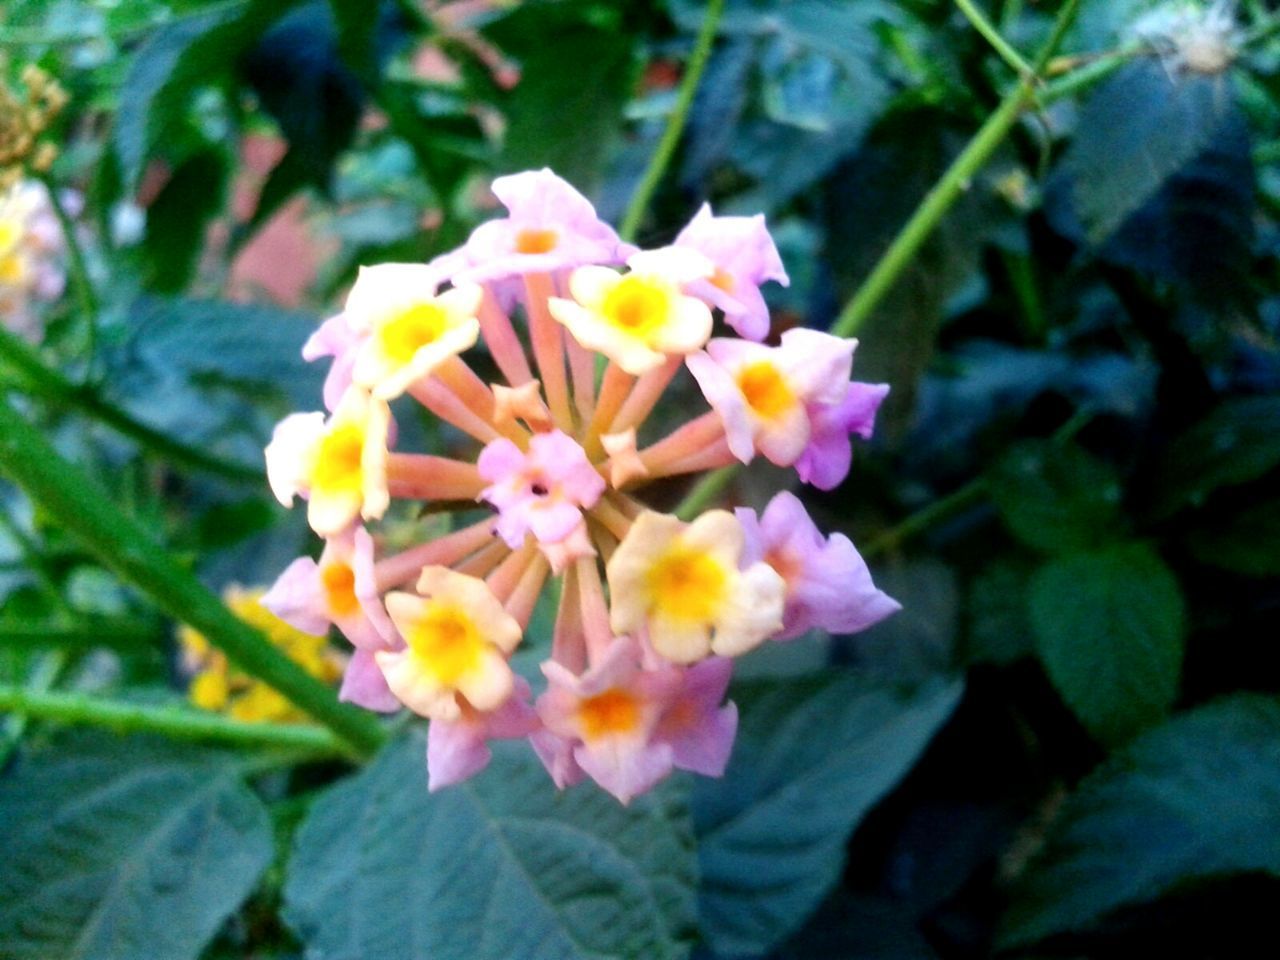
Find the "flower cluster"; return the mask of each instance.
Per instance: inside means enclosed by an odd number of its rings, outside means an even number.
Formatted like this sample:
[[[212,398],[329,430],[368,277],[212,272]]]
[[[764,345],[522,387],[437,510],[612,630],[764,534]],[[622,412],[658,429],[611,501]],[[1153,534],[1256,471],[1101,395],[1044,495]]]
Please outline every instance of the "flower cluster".
[[[309,723],[308,716],[270,686],[231,666],[225,655],[196,630],[184,625],[179,632],[179,642],[182,649],[184,666],[191,679],[188,694],[193,704],[203,709],[227,714],[235,719],[248,722]],[[315,632],[305,632],[285,622],[264,606],[264,590],[230,587],[224,594],[224,602],[236,616],[258,629],[278,648],[312,676],[327,683],[333,682],[343,673],[344,659],[329,647],[325,628]]]
[[[492,187],[508,214],[478,227],[463,246],[425,265],[387,264],[362,269],[341,314],[327,321],[305,346],[304,357],[332,357],[324,392],[327,412],[293,414],[278,425],[266,453],[270,484],[283,504],[306,498],[309,522],[327,543],[318,560],[298,558],[264,599],[278,615],[309,633],[335,624],[354,646],[340,696],[375,711],[409,710],[429,718],[428,765],[432,790],[469,777],[487,765],[492,738],[527,738],[559,787],[590,777],[625,803],[677,769],[720,775],[736,732],[737,708],[724,702],[734,656],[814,628],[847,633],[865,628],[899,608],[873,585],[865,564],[847,537],[821,535],[795,496],[780,492],[762,513],[710,509],[689,522],[651,509],[635,495],[647,484],[764,457],[824,490],[838,485],[850,467],[850,434],[868,436],[887,388],[850,381],[854,342],[811,330],[790,330],[772,347],[761,283],[788,279],[762,217],[717,217],[705,206],[668,248],[643,251],[624,243],[574,188],[545,170],[498,178]],[[425,501],[435,509],[491,507],[482,519],[396,553],[382,551],[364,524],[384,517],[392,498]],[[474,461],[395,450],[391,407],[405,397],[477,442]],[[545,587],[558,584],[558,609],[540,695],[510,665]],[[662,437],[646,421],[686,366],[711,406]],[[482,343],[501,382],[489,383],[461,358]],[[741,336],[713,338],[714,310]]]
[[[45,186],[38,181],[27,180],[19,182],[0,194],[0,317],[7,328],[32,341],[39,340],[41,327],[35,307],[37,303],[56,300],[64,290],[66,278],[63,256],[65,251],[64,239]],[[79,208],[79,195],[69,194],[64,201],[73,211]]]

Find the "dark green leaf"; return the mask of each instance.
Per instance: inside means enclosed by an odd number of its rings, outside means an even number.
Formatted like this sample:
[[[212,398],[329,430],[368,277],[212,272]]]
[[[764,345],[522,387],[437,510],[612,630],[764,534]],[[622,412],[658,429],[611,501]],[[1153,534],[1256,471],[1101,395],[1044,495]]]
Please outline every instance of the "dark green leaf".
[[[204,247],[204,240],[208,224],[223,208],[229,171],[226,157],[220,148],[208,148],[192,155],[182,162],[148,208],[143,250],[147,260],[147,287],[158,292],[177,294],[189,285]]]
[[[1239,695],[1190,712],[1147,734],[1087,779],[1069,800],[1049,834],[1045,849],[1014,886],[1002,938],[1005,946],[1028,945],[1055,934],[1086,929],[1115,909],[1152,900],[1183,884],[1240,872],[1263,871],[1280,876],[1280,702],[1266,696]]]
[[[225,43],[237,18],[244,13],[248,3],[216,6],[178,19],[157,29],[136,55],[120,95],[113,133],[115,148],[121,162],[126,187],[136,186],[151,151],[185,121],[185,111],[196,86],[224,75],[229,65]]]
[[[1113,469],[1073,444],[1036,440],[1014,445],[986,475],[986,486],[1010,531],[1027,546],[1054,553],[1091,547],[1110,541],[1124,533],[1119,507],[1123,490]]]
[[[1095,736],[1107,743],[1121,742],[1164,717],[1177,697],[1184,651],[1182,594],[1176,578],[1154,550],[1142,544],[1122,544],[1103,549],[1066,555],[1047,564],[1033,578],[1030,591],[1030,613],[1038,651],[1050,678],[1068,705]]]
[[[1258,396],[1228,400],[1176,439],[1163,457],[1158,476],[1159,483],[1151,510],[1153,517],[1164,517],[1187,505],[1198,506],[1219,487],[1242,484],[1260,478],[1280,464],[1280,396]]]
[[[704,935],[715,952],[728,956],[761,954],[802,925],[840,875],[847,838],[864,815],[901,779],[957,705],[963,685],[935,680],[905,698],[886,688],[870,687],[849,674],[828,674],[822,677],[756,681],[736,686],[732,695],[741,708],[741,726],[734,756],[723,780],[699,780],[694,791],[694,810],[703,880],[699,906]]]
[[[559,795],[526,743],[498,745],[492,767],[470,783],[428,794],[422,736],[411,735],[386,750],[369,768],[331,790],[316,803],[300,831],[285,890],[285,917],[313,955],[339,960],[452,960],[568,960],[630,957],[664,960],[687,956],[693,919],[695,870],[691,832],[684,806],[668,788],[623,807],[590,783]]]
[[[1233,105],[1230,87],[1219,78],[1185,72],[1174,75],[1157,61],[1143,61],[1125,67],[1096,91],[1082,110],[1076,136],[1063,162],[1071,175],[1076,212],[1090,241],[1099,246],[1160,189],[1166,181],[1209,146]]]
[[[1027,614],[1027,591],[1030,577],[1024,565],[1001,560],[992,563],[979,572],[971,584],[967,604],[968,631],[964,648],[965,660],[970,663],[990,663],[1006,665],[1031,654],[1033,650],[1032,630]]]
[[[89,959],[100,960],[194,960],[228,915],[246,898],[271,859],[272,841],[266,809],[243,783],[238,768],[227,758],[188,747],[94,736],[73,738],[31,758],[0,784],[0,863],[0,951],[7,960]]]
[[[1193,555],[1203,562],[1252,577],[1280,576],[1280,501],[1274,501],[1240,511],[1225,521],[1195,528],[1188,536],[1188,545]]]
[[[614,13],[603,7],[595,8],[600,17],[589,18],[571,5],[529,5],[494,24],[488,31],[501,48],[521,63],[521,79],[502,103],[508,123],[500,164],[503,171],[517,171],[548,166],[586,193],[598,186],[608,150],[620,129],[623,105],[631,91],[636,68],[634,55],[635,37],[622,28]]]

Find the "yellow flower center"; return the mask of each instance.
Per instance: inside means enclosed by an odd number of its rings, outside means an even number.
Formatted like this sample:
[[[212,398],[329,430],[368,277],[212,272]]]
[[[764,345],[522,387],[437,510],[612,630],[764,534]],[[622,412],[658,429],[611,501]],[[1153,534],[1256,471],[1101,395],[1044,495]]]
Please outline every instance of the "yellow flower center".
[[[419,349],[436,341],[448,328],[448,316],[445,309],[434,303],[421,303],[408,308],[383,324],[379,329],[382,351],[391,361],[402,365],[410,362]]]
[[[669,315],[672,300],[671,291],[663,285],[635,276],[625,276],[607,293],[601,308],[602,315],[614,326],[633,336],[641,336],[662,325]]]
[[[449,604],[434,602],[410,630],[406,639],[410,647],[425,669],[443,686],[456,686],[459,679],[479,666],[485,643],[474,623],[461,609]]]
[[[515,241],[515,251],[522,254],[541,254],[549,252],[556,248],[558,241],[558,236],[555,230],[549,229],[524,229],[517,233]]]
[[[795,395],[774,364],[765,359],[747,365],[738,373],[737,384],[748,404],[757,414],[766,419],[774,419],[788,411],[796,401]]]
[[[635,696],[624,690],[614,688],[584,700],[578,706],[578,716],[584,739],[589,741],[615,734],[628,733],[636,729],[640,721],[640,706]]]
[[[728,586],[727,577],[723,565],[706,553],[676,546],[660,558],[649,571],[647,583],[652,608],[668,617],[689,622],[705,622],[713,619],[722,605]]]
[[[357,424],[347,424],[331,430],[322,438],[311,483],[314,487],[324,490],[359,490],[362,484],[362,461],[364,438],[362,429]]]
[[[14,251],[10,253],[0,253],[0,283],[16,285],[20,284],[24,281],[26,274],[25,264],[19,252]]]
[[[355,575],[350,565],[340,562],[327,564],[321,571],[321,581],[325,594],[327,604],[332,614],[338,617],[348,617],[357,612],[359,607],[355,592]]]

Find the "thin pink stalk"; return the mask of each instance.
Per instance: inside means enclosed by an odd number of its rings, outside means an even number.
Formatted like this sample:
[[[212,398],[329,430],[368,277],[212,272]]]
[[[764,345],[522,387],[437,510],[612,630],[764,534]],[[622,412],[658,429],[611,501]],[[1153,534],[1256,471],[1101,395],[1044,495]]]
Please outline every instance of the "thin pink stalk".
[[[502,435],[493,424],[478,416],[464,404],[462,400],[435,377],[428,377],[411,386],[409,392],[433,414],[483,443],[488,443]]]
[[[584,447],[589,457],[598,457],[603,451],[599,438],[602,433],[608,432],[609,425],[614,421],[636,382],[635,378],[610,361],[606,367],[602,380],[594,415],[590,421],[586,432]]]
[[[574,674],[581,674],[586,666],[586,648],[581,619],[581,611],[575,564],[565,571],[560,599],[553,631],[551,659],[559,663]]]
[[[640,459],[651,476],[663,476],[672,465],[690,457],[703,454],[724,438],[724,428],[719,415],[712,411],[688,422],[667,436],[639,452]]]
[[[480,476],[475,464],[438,456],[418,454],[389,453],[387,464],[387,481],[391,495],[396,497],[429,500],[474,500],[487,483]]]
[[[632,521],[613,503],[609,497],[603,497],[590,512],[590,516],[594,518],[607,530],[620,541],[624,539],[631,526]]]
[[[500,432],[518,442],[528,437],[526,431],[516,423],[496,424],[495,419],[495,400],[492,390],[464,361],[457,357],[452,357],[436,369],[435,376],[473,413],[482,420],[493,423]]]
[[[601,661],[613,638],[609,622],[609,613],[595,557],[579,558],[576,564],[581,602],[583,634],[585,638],[589,664],[594,665]]]
[[[523,630],[527,630],[529,623],[550,570],[549,563],[539,554],[526,569],[505,604],[507,611],[520,625]]]
[[[573,433],[573,422],[564,363],[563,333],[561,325],[551,316],[548,307],[548,298],[555,294],[551,277],[546,274],[526,274],[525,279],[526,307],[534,356],[552,415],[557,427],[567,433]]]
[[[451,566],[475,551],[495,540],[493,530],[495,521],[493,517],[487,517],[481,521],[400,553],[384,558],[375,565],[375,580],[379,592],[402,585],[417,578],[424,566],[436,565]]]
[[[517,550],[512,552],[485,577],[486,582],[493,594],[501,601],[505,603],[512,594],[527,568],[539,555],[536,546],[531,542]]]
[[[683,364],[683,356],[671,356],[660,366],[640,376],[636,381],[629,395],[608,429],[601,431],[605,433],[616,433],[641,424],[648,416]]]
[[[454,569],[459,573],[478,578],[484,578],[508,558],[511,552],[504,542],[496,538],[494,541],[481,548],[471,556],[455,565]]]
[[[491,290],[487,289],[478,314],[482,335],[497,366],[511,386],[518,386],[534,378],[523,347],[508,316],[501,310]]]
[[[668,464],[657,473],[651,473],[648,480],[718,469],[737,462],[738,458],[729,450],[727,439],[721,438],[702,450]]]
[[[595,355],[586,350],[574,340],[572,336],[566,336],[565,341],[573,387],[573,399],[580,424],[591,424],[595,411]]]

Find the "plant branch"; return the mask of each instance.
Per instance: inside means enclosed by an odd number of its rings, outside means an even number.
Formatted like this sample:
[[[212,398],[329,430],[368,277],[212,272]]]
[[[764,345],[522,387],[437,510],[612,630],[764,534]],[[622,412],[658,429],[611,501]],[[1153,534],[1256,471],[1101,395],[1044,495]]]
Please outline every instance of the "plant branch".
[[[873,558],[898,546],[906,540],[945,520],[949,519],[981,501],[987,495],[983,478],[977,478],[907,517],[899,524],[875,538],[860,551],[865,559]]]
[[[652,197],[663,176],[679,142],[699,83],[708,59],[724,6],[724,0],[710,0],[690,59],[680,84],[677,100],[657,147],[629,202],[619,232],[622,240],[633,241]]]
[[[1058,47],[1078,8],[1078,0],[1068,0],[1059,15],[1049,39],[1038,55],[1031,73],[1024,75],[1014,89],[1009,92],[960,154],[928,193],[834,322],[831,332],[842,337],[851,337],[857,333],[914,258],[925,241],[978,172],[1004,140],[1025,109],[1033,104],[1039,75]]]
[[[362,753],[372,753],[386,740],[386,733],[373,715],[338,702],[331,689],[305,672],[255,629],[231,613],[192,573],[177,563],[138,521],[119,511],[99,485],[74,464],[64,459],[41,433],[18,414],[6,397],[0,397],[0,466],[53,521],[61,525],[108,569],[146,594],[168,615],[195,628],[246,672],[267,683],[301,709],[329,727]]]
[[[233,746],[288,749],[324,756],[353,756],[349,744],[324,727],[300,724],[249,723],[184,707],[133,704],[76,693],[50,692],[0,685],[0,711],[12,711],[32,718],[69,724],[101,727],[121,733],[157,733],[175,739],[216,743]]]
[[[972,0],[955,0],[956,5],[974,28],[991,46],[1002,59],[1022,77],[1030,77],[1034,75],[1032,67],[1000,33],[997,29],[973,3]]]
[[[741,468],[740,464],[732,464],[705,474],[682,500],[675,510],[675,515],[682,520],[689,521],[710,504],[729,484]]]
[[[67,212],[56,185],[50,177],[44,176],[40,179],[44,186],[52,209],[60,225],[70,262],[70,271],[85,329],[85,379],[92,382],[97,346],[97,332],[99,312],[99,303],[93,287],[82,248],[79,241],[74,224]]]
[[[75,409],[133,440],[146,450],[180,465],[241,483],[262,484],[264,475],[262,469],[224,460],[175,440],[134,419],[130,415],[102,399],[94,389],[73,383],[44,363],[32,347],[10,332],[0,328],[0,365],[5,365],[21,379],[24,390],[44,399],[52,405]]]

